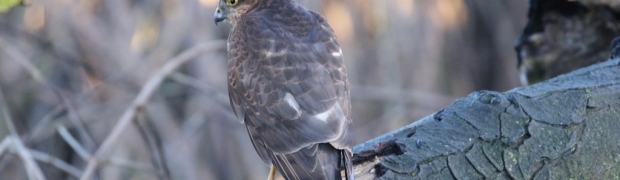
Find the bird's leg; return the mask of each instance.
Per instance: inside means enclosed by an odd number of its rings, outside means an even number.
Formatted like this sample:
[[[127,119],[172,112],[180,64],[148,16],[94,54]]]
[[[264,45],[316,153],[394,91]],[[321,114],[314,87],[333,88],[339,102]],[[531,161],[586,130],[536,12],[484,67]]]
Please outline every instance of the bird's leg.
[[[268,177],[268,180],[274,180],[275,176],[276,169],[274,165],[272,163]]]

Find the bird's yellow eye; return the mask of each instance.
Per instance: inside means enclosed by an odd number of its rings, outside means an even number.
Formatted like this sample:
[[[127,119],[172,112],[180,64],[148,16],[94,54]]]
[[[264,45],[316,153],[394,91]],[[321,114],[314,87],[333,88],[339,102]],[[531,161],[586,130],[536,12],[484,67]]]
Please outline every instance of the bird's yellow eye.
[[[229,6],[233,6],[237,4],[238,2],[238,0],[226,0],[227,5]]]

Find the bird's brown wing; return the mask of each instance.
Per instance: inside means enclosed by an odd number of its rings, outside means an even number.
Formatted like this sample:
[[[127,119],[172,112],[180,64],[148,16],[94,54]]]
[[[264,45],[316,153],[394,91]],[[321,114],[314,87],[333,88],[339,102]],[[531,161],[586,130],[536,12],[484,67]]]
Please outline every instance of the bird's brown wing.
[[[274,162],[282,173],[293,172],[297,173],[321,170],[329,163],[316,163],[321,159],[333,160],[334,152],[340,161],[342,149],[350,153],[351,138],[348,134],[351,123],[349,117],[350,106],[348,85],[340,48],[330,27],[318,14],[309,11],[299,16],[294,25],[281,22],[268,20],[263,17],[246,17],[245,21],[239,22],[229,37],[229,94],[235,114],[245,122],[255,147],[264,161],[269,163],[274,159],[280,162]],[[323,145],[333,147],[330,151]]]

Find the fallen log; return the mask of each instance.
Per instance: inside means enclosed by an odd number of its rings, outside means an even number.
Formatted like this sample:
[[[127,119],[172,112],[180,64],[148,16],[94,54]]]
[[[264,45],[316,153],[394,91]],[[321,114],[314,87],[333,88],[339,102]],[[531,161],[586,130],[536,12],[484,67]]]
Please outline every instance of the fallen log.
[[[458,100],[444,109],[409,125],[356,146],[354,150],[354,169],[357,179],[497,179],[617,179],[620,175],[620,59],[614,59],[577,70],[534,85],[517,88],[506,92],[478,91]]]

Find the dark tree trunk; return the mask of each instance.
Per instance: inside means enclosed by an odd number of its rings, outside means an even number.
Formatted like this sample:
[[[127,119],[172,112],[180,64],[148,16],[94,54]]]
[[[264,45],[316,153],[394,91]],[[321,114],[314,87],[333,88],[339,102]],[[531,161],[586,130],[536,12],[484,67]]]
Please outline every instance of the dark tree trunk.
[[[532,84],[590,65],[607,60],[611,50],[609,46],[614,37],[620,36],[620,1],[607,1],[579,0],[575,1],[559,0],[530,0],[528,16],[528,21],[516,43],[515,48],[519,62],[522,84]]]

